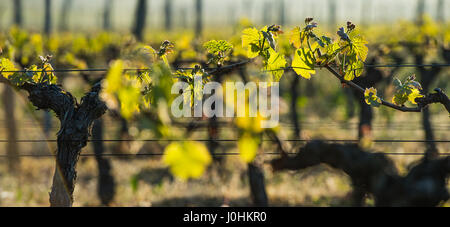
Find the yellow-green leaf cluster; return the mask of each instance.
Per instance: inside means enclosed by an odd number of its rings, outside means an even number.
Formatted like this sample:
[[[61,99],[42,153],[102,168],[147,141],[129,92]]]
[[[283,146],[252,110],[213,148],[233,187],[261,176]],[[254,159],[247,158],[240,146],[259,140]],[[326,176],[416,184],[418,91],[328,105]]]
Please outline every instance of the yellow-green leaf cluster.
[[[377,90],[375,88],[371,87],[372,88],[366,88],[365,93],[364,91],[365,102],[369,105],[376,107],[378,107],[380,106],[382,102],[380,98],[377,95]]]
[[[163,162],[168,165],[170,170],[172,174],[181,179],[186,180],[190,178],[199,178],[203,173],[212,160],[211,156],[208,150],[204,144],[198,142],[192,141],[185,141],[181,142],[173,142],[166,147],[164,153],[163,158]]]
[[[8,79],[10,79],[8,78],[14,74],[14,72],[2,72],[5,71],[15,71],[17,70],[13,62],[10,60],[6,58],[1,58],[0,61],[0,71],[3,76]]]
[[[122,116],[126,119],[130,119],[135,112],[139,112],[142,99],[140,84],[136,78],[132,78],[131,76],[124,73],[124,64],[121,60],[117,60],[112,63],[110,68],[106,77],[103,82],[103,87],[101,96],[105,100],[109,107],[113,109],[120,108],[120,112]]]
[[[230,43],[224,40],[210,40],[203,45],[206,50],[210,53],[215,55],[219,55],[219,53],[224,53],[229,51],[234,47]]]
[[[395,78],[394,81],[394,85],[396,90],[394,96],[392,100],[393,103],[400,106],[403,106],[405,102],[409,101],[413,104],[417,104],[415,100],[416,98],[423,97],[423,96],[424,95],[420,94],[421,85],[416,80],[415,82],[415,77],[414,75],[409,77],[402,83],[399,79]]]
[[[365,45],[368,43],[360,33],[358,30],[347,28],[348,30],[346,34],[343,28],[340,28],[338,32],[339,36],[341,37],[341,41],[339,43],[339,49],[335,49],[338,47],[332,46],[330,47],[336,50],[340,50],[342,69],[345,72],[344,79],[350,81],[357,77],[361,76],[363,72],[364,65],[364,61],[366,60],[368,52],[368,47]]]

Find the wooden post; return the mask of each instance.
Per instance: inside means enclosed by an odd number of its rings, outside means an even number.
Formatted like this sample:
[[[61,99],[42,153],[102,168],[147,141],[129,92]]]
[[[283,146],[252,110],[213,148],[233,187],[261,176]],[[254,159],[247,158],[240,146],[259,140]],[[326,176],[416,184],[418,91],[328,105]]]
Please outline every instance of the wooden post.
[[[134,24],[133,33],[139,41],[142,41],[143,39],[143,32],[145,27],[147,11],[147,0],[138,0],[138,2],[136,6],[136,15]]]
[[[51,17],[51,0],[45,0],[45,13],[44,28],[44,32],[47,36],[48,35],[51,33],[52,18]]]
[[[294,130],[293,134],[295,139],[300,139],[301,137],[301,131],[299,119],[299,115],[297,111],[297,102],[299,95],[299,91],[298,93],[300,81],[300,77],[296,75],[293,75],[293,80],[291,86],[291,118],[294,125]]]
[[[445,4],[444,0],[438,0],[436,10],[436,20],[439,22],[445,22],[445,17],[444,13],[445,7],[444,9],[445,5]]]
[[[22,16],[22,0],[13,0],[14,6],[14,24],[18,26],[22,26],[23,17]]]
[[[73,0],[64,0],[60,14],[59,22],[58,27],[59,31],[67,31],[68,29],[68,20],[70,12],[70,9],[72,5]]]
[[[416,17],[416,22],[419,26],[420,25],[423,23],[423,18],[425,11],[425,1],[423,0],[417,0]]]
[[[111,30],[112,28],[111,17],[113,6],[113,0],[104,0],[104,4],[103,19],[103,29],[107,31]]]
[[[196,17],[195,25],[195,31],[196,37],[200,37],[202,33],[203,27],[203,0],[196,0],[195,5],[195,19]]]
[[[279,0],[279,25],[284,26],[286,23],[286,15],[285,4],[285,0]]]
[[[165,22],[164,20],[165,30],[167,31],[171,31],[172,29],[172,0],[165,0],[164,8],[165,16]]]
[[[92,128],[92,137],[95,142],[92,143],[97,163],[99,176],[98,181],[97,188],[97,192],[103,206],[107,206],[111,203],[114,197],[115,193],[115,182],[113,177],[111,174],[111,165],[108,159],[101,156],[104,152],[103,135],[103,121],[101,118],[94,121]]]
[[[6,146],[6,150],[8,163],[8,170],[14,174],[20,172],[20,160],[18,157],[19,153],[19,149],[18,144],[14,141],[17,140],[17,127],[15,119],[15,97],[14,90],[9,86],[5,86],[3,90],[2,96],[4,112],[4,115],[6,119],[6,125],[8,142]],[[17,26],[21,27],[23,22],[22,15],[22,0],[14,0],[14,8],[13,23]]]
[[[331,28],[335,28],[336,24],[337,17],[336,14],[336,0],[328,0],[328,13],[329,19],[328,24]]]

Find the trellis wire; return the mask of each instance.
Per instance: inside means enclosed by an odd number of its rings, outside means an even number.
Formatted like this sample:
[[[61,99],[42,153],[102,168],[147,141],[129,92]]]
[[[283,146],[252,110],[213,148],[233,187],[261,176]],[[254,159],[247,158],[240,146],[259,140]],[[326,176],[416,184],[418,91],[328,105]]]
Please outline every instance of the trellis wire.
[[[181,142],[185,141],[208,142],[214,141],[217,142],[237,142],[239,139],[111,139],[95,140],[91,139],[86,142]],[[377,143],[427,143],[431,142],[440,143],[450,143],[450,140],[417,140],[399,139],[395,140],[383,139],[379,139],[377,140],[372,140],[372,142]],[[37,139],[35,140],[0,140],[0,143],[14,142],[19,143],[44,143],[42,142],[52,143],[59,142],[55,139]],[[355,139],[318,139],[327,142],[340,142],[355,143],[360,141]],[[309,142],[312,140],[304,139],[280,139],[280,141],[285,142]],[[60,140],[63,142],[77,142],[80,140]],[[263,139],[262,142],[273,142],[273,140],[269,139]]]
[[[91,68],[89,69],[64,69],[42,70],[11,70],[7,71],[7,70],[0,72],[9,73],[28,73],[26,72],[35,73],[58,72],[106,72],[110,69],[106,68]],[[364,68],[385,68],[406,67],[450,67],[450,64],[365,64]],[[291,67],[284,67],[276,69],[268,70],[263,70],[263,72],[267,72],[284,70],[297,69],[309,69],[311,68],[299,67],[295,67],[289,66]],[[122,71],[137,71],[135,72],[144,71],[152,70],[149,68],[127,68]],[[175,70],[193,70],[196,68],[190,67],[176,67]],[[205,70],[219,70],[223,68],[202,68]],[[235,64],[243,64],[248,62],[239,62]],[[243,65],[238,66],[236,67],[240,67]],[[321,66],[316,66],[319,67]]]
[[[129,158],[154,157],[163,156],[165,153],[155,153],[133,154],[115,154],[110,153],[106,154],[80,154],[80,157],[104,157],[125,158]],[[24,154],[20,155],[0,155],[0,159],[3,158],[52,158],[58,156],[53,154],[44,154],[40,155],[32,154]],[[425,153],[406,153],[384,152],[374,152],[374,154],[396,155],[405,156],[423,156]],[[241,154],[237,152],[223,152],[221,153],[213,153],[212,156],[237,156]],[[263,152],[260,154],[269,155],[280,155],[280,152]],[[450,153],[440,153],[437,155],[444,156],[450,156]],[[286,153],[290,155],[294,155],[297,153],[290,152]]]
[[[211,141],[222,142],[237,142],[237,139],[182,139],[178,140],[160,139],[113,139],[109,140],[86,140],[89,142],[162,142],[185,141],[190,141],[207,142]],[[106,72],[110,69],[104,68],[93,68],[89,69],[64,69],[42,70],[37,71],[25,70],[1,71],[5,73],[17,73],[38,72],[42,73],[51,72]],[[378,68],[401,67],[450,67],[450,64],[380,64],[376,65],[372,64],[365,64],[363,68]],[[448,143],[450,140],[408,140],[400,139],[398,140],[373,140],[374,143],[424,143],[428,142],[443,143]],[[109,157],[127,157],[150,156],[160,156],[164,153],[153,153],[151,154],[104,154],[100,155],[94,154],[81,154],[80,157],[94,157],[98,156]],[[55,142],[57,142],[57,140],[44,139],[46,140],[17,140],[13,141],[9,140],[0,140],[0,143],[12,142],[23,143]],[[264,70],[265,72],[295,69],[307,69],[309,68],[297,67],[282,67],[282,68],[270,70]],[[423,155],[423,153],[400,153],[378,152],[389,155]],[[330,140],[322,140],[329,142],[358,142],[358,140],[328,139]],[[18,157],[54,157],[57,155],[15,155]],[[286,142],[307,142],[311,140],[297,139],[285,139]],[[146,68],[140,69],[125,69],[122,71],[147,71],[152,69]],[[178,67],[174,70],[192,70],[195,68],[185,67]],[[239,155],[239,153],[216,153],[213,155]],[[221,68],[204,68],[204,70],[216,70]],[[0,158],[11,157],[7,155],[0,155]],[[440,155],[450,155],[450,153],[440,153]],[[280,154],[276,152],[272,153],[268,152],[266,154]],[[262,140],[268,143],[268,141],[273,142],[272,140]],[[238,63],[239,64],[243,64],[243,62]]]

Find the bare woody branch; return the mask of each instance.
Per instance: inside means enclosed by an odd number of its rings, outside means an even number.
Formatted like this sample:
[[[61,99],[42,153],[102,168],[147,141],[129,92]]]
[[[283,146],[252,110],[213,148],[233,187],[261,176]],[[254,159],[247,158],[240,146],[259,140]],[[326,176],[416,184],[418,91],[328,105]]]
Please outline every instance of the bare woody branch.
[[[342,144],[326,143],[322,141],[312,141],[303,146],[295,156],[283,156],[272,161],[272,167],[274,171],[287,170],[300,170],[321,164],[326,164],[332,167],[343,171],[350,177],[354,188],[353,197],[355,205],[363,205],[364,198],[366,194],[370,194],[374,196],[376,206],[436,206],[449,199],[449,195],[446,185],[446,181],[450,173],[450,157],[439,159],[429,159],[425,158],[410,170],[406,176],[400,176],[393,162],[387,158],[385,154],[368,152],[363,150],[355,144]]]
[[[424,97],[420,98],[416,98],[416,102],[418,103],[418,107],[412,107],[399,106],[392,103],[386,101],[382,99],[382,105],[404,112],[421,112],[423,108],[427,107],[429,104],[436,103],[442,103],[450,115],[450,101],[448,97],[440,88],[435,89],[436,93],[428,94]],[[366,91],[363,88],[351,81],[345,80],[343,76],[330,66],[328,65],[324,67],[333,74],[337,78],[343,83],[360,92],[363,93]]]

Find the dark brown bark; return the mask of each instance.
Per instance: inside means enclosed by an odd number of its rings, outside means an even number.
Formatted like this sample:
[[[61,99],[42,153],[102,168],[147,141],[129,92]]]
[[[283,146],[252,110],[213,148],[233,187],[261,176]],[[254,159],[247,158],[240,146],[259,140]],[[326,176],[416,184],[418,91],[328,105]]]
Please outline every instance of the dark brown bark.
[[[365,137],[370,137],[371,136],[373,116],[373,111],[372,107],[368,105],[365,101],[364,94],[357,91],[353,89],[353,94],[357,101],[360,107],[359,119],[358,132],[358,138],[361,139]],[[377,69],[373,68],[369,68],[363,76],[353,79],[354,83],[365,89],[366,88],[374,87],[378,83],[383,79],[383,75],[381,71]],[[373,60],[368,64],[373,64],[377,63]]]
[[[249,181],[250,191],[252,201],[255,206],[264,207],[268,206],[268,199],[265,187],[265,182],[264,173],[261,167],[255,162],[247,164],[248,170],[247,168],[247,173]],[[239,67],[238,72],[243,82],[247,83],[248,79],[247,77],[247,73],[244,67]]]
[[[418,105],[417,107],[413,107],[399,106],[389,102],[382,99],[380,104],[396,110],[404,112],[420,112],[430,104],[437,103],[441,103],[446,109],[450,114],[450,101],[447,95],[439,88],[434,88],[435,93],[431,93],[427,94],[423,97],[414,99]],[[341,83],[349,86],[360,93],[364,93],[366,91],[354,82],[345,80],[343,76],[330,66],[326,64],[325,68],[330,72],[338,79],[339,79]]]
[[[264,175],[263,171],[261,167],[254,163],[247,164],[248,168],[248,173],[250,188],[252,201],[254,206],[263,207],[269,206],[268,205],[268,199],[265,188],[265,182]]]
[[[111,174],[111,165],[108,159],[106,159],[101,155],[104,153],[103,134],[103,119],[98,119],[94,121],[92,128],[92,136],[93,140],[92,144],[94,149],[95,156],[97,163],[99,176],[98,181],[97,188],[97,192],[103,206],[107,206],[111,203],[114,197],[115,193],[115,182],[113,177]]]
[[[321,164],[326,164],[332,167],[343,171],[350,177],[355,190],[354,193],[354,204],[364,204],[364,195],[371,194],[374,198],[376,206],[436,206],[449,199],[449,194],[446,187],[446,182],[450,172],[450,157],[438,159],[431,159],[425,158],[412,168],[406,176],[400,176],[393,162],[382,153],[373,153],[365,151],[360,148],[355,144],[340,144],[326,143],[322,141],[313,141],[300,148],[298,153],[294,157],[284,156],[271,162],[274,171],[285,170],[299,170],[314,166]]]
[[[434,156],[438,154],[437,146],[433,141],[435,138],[431,121],[430,113],[428,108],[424,108],[422,112],[422,124],[424,129],[426,142],[427,155]],[[418,67],[418,71],[420,75],[420,81],[424,93],[428,93],[432,82],[437,78],[437,76],[441,69],[438,67],[433,67],[430,69],[426,69],[423,67]],[[424,60],[422,55],[415,55],[415,63],[422,65]]]
[[[72,206],[73,200],[73,193],[75,185],[76,175],[76,166],[82,148],[86,146],[90,129],[94,120],[100,117],[106,112],[107,108],[105,103],[99,99],[100,85],[99,83],[92,88],[90,92],[86,93],[79,104],[71,94],[62,90],[59,86],[54,85],[25,83],[21,88],[29,92],[28,97],[32,104],[39,109],[50,110],[54,111],[60,121],[60,129],[57,135],[57,142],[56,165],[52,188],[50,195],[50,206]]]

